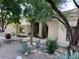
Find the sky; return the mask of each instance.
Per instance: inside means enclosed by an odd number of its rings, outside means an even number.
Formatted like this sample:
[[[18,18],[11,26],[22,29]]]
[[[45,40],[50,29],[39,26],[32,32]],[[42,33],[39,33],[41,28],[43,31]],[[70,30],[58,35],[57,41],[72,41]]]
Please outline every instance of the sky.
[[[68,0],[68,2],[64,4],[62,4],[62,8],[61,11],[65,11],[70,10],[76,8],[75,3],[74,5],[73,0]],[[77,0],[78,1],[79,3],[79,0]]]
[[[64,4],[62,4],[61,8],[58,8],[62,11],[65,11],[70,10],[76,8],[75,4],[74,4],[73,0],[65,0],[68,1]],[[21,7],[24,9],[24,7],[22,5]],[[79,0],[75,0],[78,2],[79,2]]]

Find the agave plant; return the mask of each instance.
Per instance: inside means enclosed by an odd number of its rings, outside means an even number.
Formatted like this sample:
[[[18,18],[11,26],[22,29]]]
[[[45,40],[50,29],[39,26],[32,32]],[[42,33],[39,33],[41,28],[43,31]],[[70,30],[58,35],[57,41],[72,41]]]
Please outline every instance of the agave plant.
[[[21,50],[20,50],[22,54],[27,54],[28,55],[30,53],[32,48],[27,44],[29,43],[23,42],[22,42],[21,46]]]
[[[61,54],[57,56],[58,58],[56,59],[79,59],[79,53],[77,51],[74,53],[73,53],[72,49],[70,52],[70,56],[67,52],[67,54]]]
[[[40,48],[40,40],[36,40],[36,48]]]

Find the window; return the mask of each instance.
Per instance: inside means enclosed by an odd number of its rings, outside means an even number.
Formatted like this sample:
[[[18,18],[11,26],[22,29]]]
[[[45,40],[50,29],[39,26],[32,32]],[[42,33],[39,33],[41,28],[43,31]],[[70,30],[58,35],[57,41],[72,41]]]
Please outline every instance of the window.
[[[24,27],[20,27],[20,33],[24,33],[25,31]]]

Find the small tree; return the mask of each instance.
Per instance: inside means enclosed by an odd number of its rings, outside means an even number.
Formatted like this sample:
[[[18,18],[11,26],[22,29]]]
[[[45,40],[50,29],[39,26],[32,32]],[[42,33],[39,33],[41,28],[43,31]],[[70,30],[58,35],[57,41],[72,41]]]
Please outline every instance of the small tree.
[[[67,31],[67,37],[69,41],[69,47],[68,47],[68,50],[73,49],[73,48],[75,45],[78,45],[78,42],[79,42],[79,30],[78,29],[79,29],[79,17],[77,23],[76,27],[74,28],[74,32],[73,32],[73,28],[70,25],[66,17],[64,15],[57,7],[56,2],[57,0],[46,0],[52,7],[54,11],[60,16],[61,20],[56,17],[53,18],[57,18],[57,20],[59,20],[66,27],[66,31]],[[76,0],[73,0],[74,3],[75,3],[76,6],[77,6],[77,8],[79,8],[79,5],[77,4]],[[58,0],[59,1],[59,0]],[[66,1],[66,0],[65,0]]]
[[[33,30],[34,26],[33,26],[35,22],[44,22],[49,19],[53,17],[51,17],[52,12],[51,14],[52,10],[51,8],[45,1],[41,0],[26,0],[26,3],[24,4],[25,6],[24,14],[26,18],[27,18],[31,25],[31,35],[30,42],[32,45],[32,42],[33,32],[34,34]]]

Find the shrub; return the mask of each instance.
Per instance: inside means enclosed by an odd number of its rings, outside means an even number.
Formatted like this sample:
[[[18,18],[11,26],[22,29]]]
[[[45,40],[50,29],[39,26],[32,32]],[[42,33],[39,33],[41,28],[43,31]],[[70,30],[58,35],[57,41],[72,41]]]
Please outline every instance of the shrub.
[[[6,33],[5,35],[6,39],[11,39],[11,34],[10,33]]]
[[[15,32],[12,32],[11,35],[14,36],[16,35]]]
[[[52,40],[48,38],[46,42],[46,52],[50,54],[54,54],[55,50],[58,48],[57,41],[56,40]]]
[[[28,53],[30,53],[31,49],[30,45],[29,47],[28,44],[26,42],[22,42],[21,47],[21,53],[24,54],[27,52]]]

